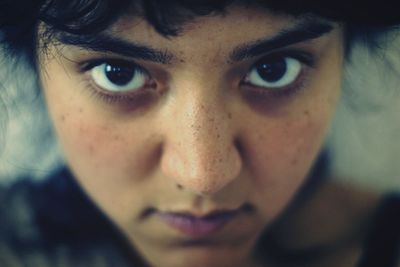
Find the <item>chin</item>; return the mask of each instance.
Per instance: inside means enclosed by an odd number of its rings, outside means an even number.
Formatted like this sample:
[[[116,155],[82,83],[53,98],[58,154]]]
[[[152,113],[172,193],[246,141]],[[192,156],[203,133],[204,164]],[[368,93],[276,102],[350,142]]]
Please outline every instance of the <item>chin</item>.
[[[216,240],[208,239],[198,240],[188,239],[162,246],[144,246],[146,247],[137,246],[138,251],[146,262],[152,267],[237,267],[248,267],[252,266],[252,253],[257,242],[257,235],[247,236],[248,237],[234,240],[229,240],[229,238]]]
[[[241,248],[218,248],[211,246],[207,247],[190,247],[170,250],[165,252],[166,255],[155,257],[148,261],[151,267],[222,267],[249,266],[245,263],[250,261],[249,256],[248,258],[249,251],[245,251]]]

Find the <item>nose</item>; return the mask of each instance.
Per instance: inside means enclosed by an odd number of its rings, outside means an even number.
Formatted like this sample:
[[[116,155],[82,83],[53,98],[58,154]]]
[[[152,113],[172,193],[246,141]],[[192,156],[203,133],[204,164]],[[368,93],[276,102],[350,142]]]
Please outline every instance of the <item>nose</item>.
[[[200,195],[213,195],[225,187],[238,177],[242,167],[242,161],[238,146],[235,139],[235,126],[232,121],[232,117],[224,104],[219,100],[217,96],[206,96],[199,94],[188,94],[187,96],[175,101],[173,110],[169,115],[169,121],[165,130],[167,133],[165,140],[161,163],[163,173],[177,184],[185,189]]]

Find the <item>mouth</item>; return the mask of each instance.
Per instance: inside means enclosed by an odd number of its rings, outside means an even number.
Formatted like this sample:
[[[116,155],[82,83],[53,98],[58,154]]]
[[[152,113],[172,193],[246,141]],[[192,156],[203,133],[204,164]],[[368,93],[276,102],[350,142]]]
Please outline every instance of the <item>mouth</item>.
[[[239,208],[230,210],[218,210],[212,211],[202,216],[198,216],[191,212],[166,212],[154,211],[154,215],[160,219],[164,223],[181,233],[190,237],[195,238],[205,238],[214,234],[215,234],[224,228],[224,226],[233,221],[243,212],[248,211],[249,207],[245,205]]]

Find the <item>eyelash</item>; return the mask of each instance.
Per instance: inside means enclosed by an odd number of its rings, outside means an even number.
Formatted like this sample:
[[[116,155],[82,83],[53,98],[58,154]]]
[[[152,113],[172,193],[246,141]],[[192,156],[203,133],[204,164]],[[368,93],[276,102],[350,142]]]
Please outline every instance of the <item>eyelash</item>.
[[[295,95],[305,87],[310,76],[309,72],[315,69],[316,63],[316,56],[312,53],[307,51],[297,50],[287,50],[285,51],[279,51],[273,54],[268,55],[263,57],[251,65],[250,69],[259,64],[263,61],[270,61],[276,58],[292,58],[299,61],[301,64],[301,69],[299,74],[295,81],[288,86],[277,90],[272,90],[266,89],[262,87],[258,87],[248,84],[243,80],[240,85],[244,86],[246,91],[250,90],[251,93],[255,93],[261,96],[266,97],[290,97]]]
[[[79,64],[79,72],[84,75],[84,80],[86,87],[91,95],[93,97],[108,104],[131,104],[131,102],[135,102],[136,98],[140,95],[142,95],[145,93],[143,89],[138,90],[134,92],[122,93],[118,93],[108,92],[105,90],[98,87],[90,76],[90,71],[94,68],[103,64],[116,64],[136,69],[144,73],[150,77],[150,75],[146,69],[135,63],[130,61],[113,59],[107,58],[100,58],[98,59],[89,60]],[[155,82],[147,85],[147,89],[154,89],[156,85]]]
[[[289,97],[294,95],[298,92],[302,90],[305,86],[309,77],[309,73],[315,66],[315,57],[312,53],[300,50],[288,50],[286,51],[279,51],[262,57],[250,66],[247,70],[246,74],[261,62],[266,61],[270,61],[277,58],[292,58],[298,60],[301,64],[301,69],[296,80],[287,87],[276,90],[267,89],[263,87],[259,87],[246,83],[242,78],[240,82],[240,87],[246,88],[241,90],[249,91],[263,97]],[[108,104],[121,103],[129,103],[135,100],[138,95],[142,95],[151,89],[154,90],[157,85],[155,81],[148,84],[143,88],[133,91],[135,92],[119,93],[108,92],[105,90],[98,87],[90,76],[90,71],[94,68],[103,64],[116,64],[141,71],[146,75],[151,78],[151,76],[146,69],[135,63],[129,61],[106,58],[98,58],[100,59],[89,60],[79,64],[79,72],[85,74],[85,82],[87,83],[87,87],[91,95]]]

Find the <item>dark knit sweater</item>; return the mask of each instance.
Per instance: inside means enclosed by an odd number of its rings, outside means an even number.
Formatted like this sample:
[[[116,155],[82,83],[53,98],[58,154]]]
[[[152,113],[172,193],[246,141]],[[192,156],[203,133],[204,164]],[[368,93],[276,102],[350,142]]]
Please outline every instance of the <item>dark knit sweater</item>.
[[[121,267],[128,266],[127,262],[130,256],[124,241],[108,220],[91,204],[72,179],[67,171],[61,171],[40,183],[35,183],[28,180],[20,181],[6,190],[0,191],[0,267],[81,267],[87,267],[94,266],[98,267],[115,266]]]

